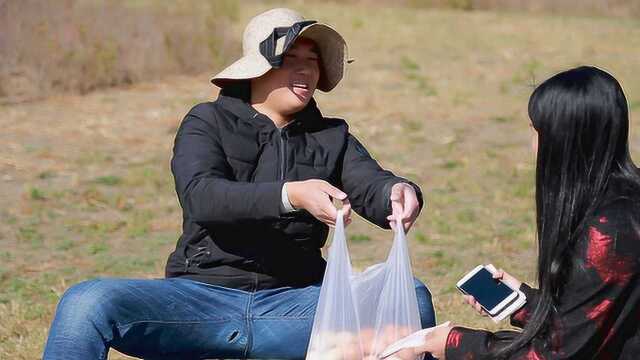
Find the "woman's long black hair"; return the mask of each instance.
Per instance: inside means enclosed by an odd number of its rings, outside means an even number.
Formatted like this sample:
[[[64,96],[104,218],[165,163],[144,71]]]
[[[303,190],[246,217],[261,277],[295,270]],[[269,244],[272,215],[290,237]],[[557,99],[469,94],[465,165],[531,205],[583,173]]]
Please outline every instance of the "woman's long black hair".
[[[502,358],[530,343],[535,337],[544,337],[552,312],[560,297],[570,271],[576,243],[583,233],[585,222],[593,215],[602,199],[612,177],[625,178],[640,189],[640,175],[630,156],[628,146],[629,124],[627,103],[622,87],[612,75],[595,67],[582,66],[555,75],[536,88],[530,98],[528,110],[532,124],[538,134],[538,144],[536,174],[536,209],[538,249],[538,283],[540,290],[540,297],[523,331],[503,347],[496,347],[494,358]]]

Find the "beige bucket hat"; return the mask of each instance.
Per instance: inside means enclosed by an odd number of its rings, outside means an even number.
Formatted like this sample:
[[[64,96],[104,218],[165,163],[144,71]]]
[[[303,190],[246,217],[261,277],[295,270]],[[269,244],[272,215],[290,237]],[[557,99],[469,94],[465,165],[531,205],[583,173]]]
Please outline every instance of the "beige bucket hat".
[[[278,68],[282,62],[282,56],[299,35],[311,39],[317,44],[320,52],[320,61],[321,75],[316,89],[327,92],[333,89],[343,77],[346,60],[347,46],[342,36],[330,26],[310,20],[305,20],[300,14],[293,10],[284,8],[278,8],[264,12],[252,18],[245,28],[243,36],[243,56],[232,64],[213,77],[210,81],[217,86],[222,87],[235,80],[244,80],[260,77],[273,68]]]

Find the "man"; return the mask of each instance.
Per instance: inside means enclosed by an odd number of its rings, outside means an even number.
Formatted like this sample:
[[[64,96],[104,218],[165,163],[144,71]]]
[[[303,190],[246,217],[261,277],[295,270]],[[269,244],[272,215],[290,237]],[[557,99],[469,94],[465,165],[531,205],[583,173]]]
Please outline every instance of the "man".
[[[275,9],[256,16],[246,27],[243,40],[243,57],[214,77],[211,81],[223,89],[217,101],[197,105],[187,114],[176,136],[172,169],[183,214],[183,233],[166,266],[167,279],[154,280],[106,279],[81,283],[68,290],[60,301],[45,350],[45,359],[74,359],[105,358],[110,347],[134,356],[152,359],[251,358],[303,358],[307,347],[325,265],[320,251],[338,214],[332,199],[342,202],[346,225],[350,222],[351,208],[376,225],[387,228],[397,218],[408,231],[418,215],[422,204],[420,190],[417,186],[382,169],[348,130],[344,120],[323,118],[312,97],[316,88],[330,92],[343,77],[345,42],[337,32],[326,25],[305,20],[291,9]],[[434,326],[434,316],[429,291],[418,281],[416,287],[423,326]]]

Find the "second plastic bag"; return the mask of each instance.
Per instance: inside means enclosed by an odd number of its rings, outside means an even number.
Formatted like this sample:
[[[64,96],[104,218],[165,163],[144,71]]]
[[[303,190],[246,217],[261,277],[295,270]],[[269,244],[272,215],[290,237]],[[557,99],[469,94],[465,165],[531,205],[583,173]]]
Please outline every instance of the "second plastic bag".
[[[402,226],[395,226],[393,245],[385,262],[371,266],[360,273],[353,272],[346,242],[342,211],[338,215],[332,243],[329,249],[327,264],[306,358],[310,360],[347,360],[376,359],[385,347],[399,339],[420,329],[420,317],[414,283],[405,235]],[[392,355],[389,359],[413,360],[417,358],[410,349]]]

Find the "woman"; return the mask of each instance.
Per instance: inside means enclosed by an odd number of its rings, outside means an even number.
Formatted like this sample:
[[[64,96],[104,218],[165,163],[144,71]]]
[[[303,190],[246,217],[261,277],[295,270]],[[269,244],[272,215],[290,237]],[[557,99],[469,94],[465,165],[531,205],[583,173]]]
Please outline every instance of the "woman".
[[[417,350],[430,353],[441,359],[636,359],[640,356],[640,263],[640,174],[630,157],[628,147],[628,107],[623,90],[615,78],[600,69],[583,66],[555,75],[540,85],[530,97],[529,113],[536,135],[533,148],[537,148],[536,195],[538,250],[538,289],[531,288],[503,272],[496,276],[511,285],[518,286],[527,296],[527,305],[512,316],[512,325],[523,328],[522,332],[504,331],[495,333],[456,326],[450,326],[439,329],[426,339],[426,344]],[[469,302],[478,309],[478,305],[471,297]]]

